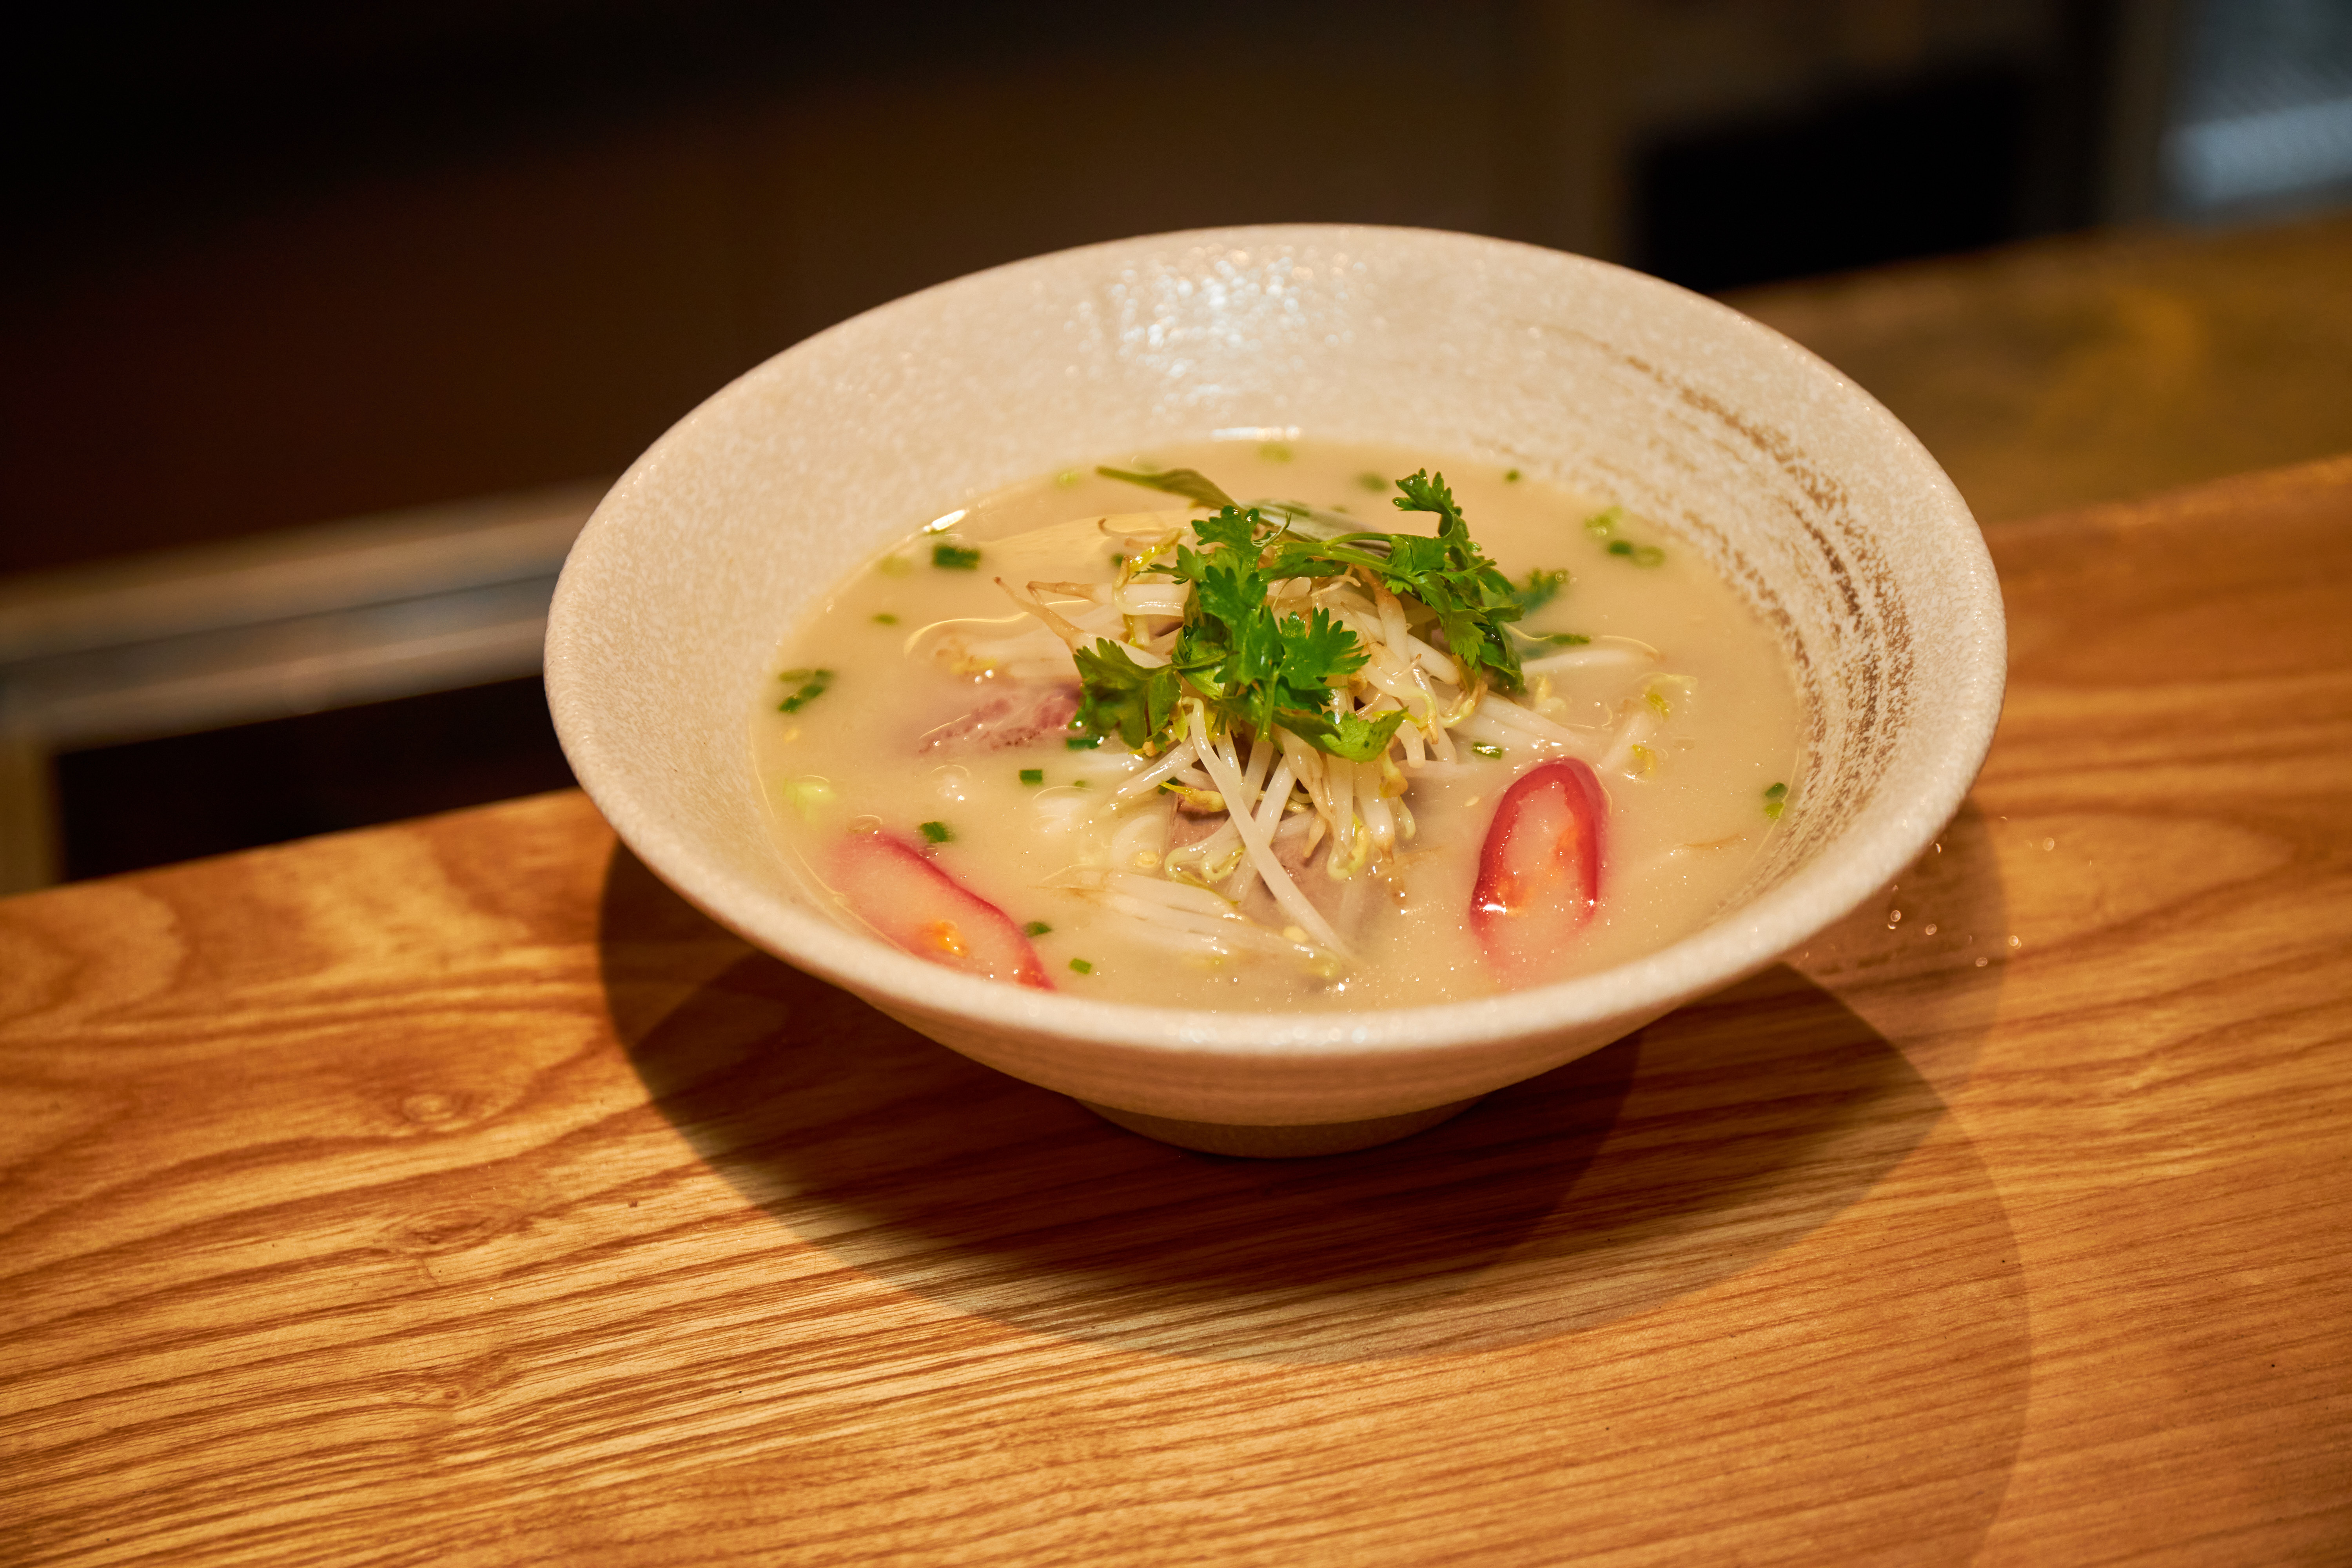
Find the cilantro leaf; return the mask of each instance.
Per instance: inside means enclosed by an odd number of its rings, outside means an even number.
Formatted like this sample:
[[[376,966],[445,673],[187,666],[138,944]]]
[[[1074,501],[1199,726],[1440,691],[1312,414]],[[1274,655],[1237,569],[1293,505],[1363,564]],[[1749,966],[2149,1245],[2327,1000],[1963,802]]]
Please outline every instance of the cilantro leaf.
[[[1354,762],[1368,762],[1379,756],[1386,748],[1406,715],[1402,709],[1392,709],[1369,721],[1361,715],[1286,709],[1278,714],[1279,723],[1328,753]]]
[[[1097,740],[1104,733],[1117,732],[1130,750],[1138,750],[1167,726],[1182,691],[1171,667],[1147,668],[1137,664],[1124,647],[1103,637],[1091,648],[1078,648],[1074,655],[1082,680],[1081,700],[1071,727],[1088,732]]]
[[[1237,507],[1223,490],[1190,469],[1155,473],[1102,469],[1105,475],[1186,496],[1217,510],[1192,525],[1192,542],[1179,544],[1173,563],[1157,562],[1151,571],[1192,588],[1191,602],[1164,664],[1145,668],[1121,645],[1105,637],[1075,655],[1084,690],[1073,726],[1087,745],[1115,732],[1133,750],[1175,742],[1181,731],[1181,703],[1202,702],[1215,731],[1244,724],[1263,732],[1278,724],[1332,755],[1362,762],[1381,755],[1408,715],[1395,709],[1373,718],[1338,710],[1333,699],[1371,657],[1354,631],[1327,608],[1277,616],[1268,596],[1279,581],[1362,574],[1408,604],[1417,626],[1433,619],[1466,679],[1517,690],[1524,683],[1509,623],[1558,592],[1568,574],[1534,572],[1522,590],[1480,552],[1443,476],[1422,471],[1397,482],[1400,510],[1433,511],[1440,521],[1434,536],[1366,531],[1318,538],[1296,532],[1284,508]]]

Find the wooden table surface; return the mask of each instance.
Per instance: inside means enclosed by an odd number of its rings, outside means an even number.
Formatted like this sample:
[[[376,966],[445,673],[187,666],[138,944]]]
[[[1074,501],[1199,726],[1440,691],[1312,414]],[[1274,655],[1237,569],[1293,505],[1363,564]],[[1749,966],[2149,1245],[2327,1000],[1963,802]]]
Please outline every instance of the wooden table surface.
[[[1930,448],[1982,521],[2003,522],[2063,507],[2105,502],[2352,450],[2352,211],[2231,229],[2124,229],[2084,233],[1736,291],[1726,300],[1819,353],[1879,398]]]
[[[0,901],[0,1558],[11,1563],[1298,1563],[2347,1562],[2352,1544],[2352,458],[1993,530],[2012,620],[2008,713],[1975,794],[1915,870],[1788,963],[1402,1144],[1328,1160],[1248,1163],[1189,1154],[1114,1131],[1069,1101],[971,1065],[722,934],[660,887],[569,794]]]

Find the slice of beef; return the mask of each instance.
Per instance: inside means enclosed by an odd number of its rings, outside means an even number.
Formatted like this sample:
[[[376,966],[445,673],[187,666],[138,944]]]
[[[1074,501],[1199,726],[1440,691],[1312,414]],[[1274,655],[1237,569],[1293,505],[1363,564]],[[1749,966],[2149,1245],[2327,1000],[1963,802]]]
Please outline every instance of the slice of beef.
[[[1382,905],[1392,901],[1392,889],[1382,868],[1376,864],[1350,878],[1334,879],[1327,873],[1327,858],[1333,841],[1327,832],[1308,854],[1307,833],[1295,830],[1276,833],[1273,842],[1276,858],[1308,902],[1321,913],[1344,942],[1357,942]],[[1255,882],[1242,906],[1244,913],[1277,931],[1292,922],[1262,881]],[[1210,818],[1212,827],[1223,818]],[[1298,818],[1286,819],[1285,827]]]
[[[1028,745],[1066,732],[1076,710],[1079,692],[1074,682],[1022,686],[991,696],[961,715],[925,731],[917,743],[918,753],[964,753],[988,752]]]

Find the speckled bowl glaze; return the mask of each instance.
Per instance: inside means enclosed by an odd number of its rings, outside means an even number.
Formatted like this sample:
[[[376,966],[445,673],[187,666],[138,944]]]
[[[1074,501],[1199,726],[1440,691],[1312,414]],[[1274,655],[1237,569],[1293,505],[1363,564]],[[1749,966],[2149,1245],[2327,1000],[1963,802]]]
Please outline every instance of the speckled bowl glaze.
[[[1955,489],[1916,439],[1874,400],[1808,352],[1717,303],[1632,271],[1538,248],[1443,232],[1288,225],[1149,237],[1051,255],[962,279],[872,310],[785,352],[720,391],[654,445],[604,500],[568,559],[551,615],[545,675],[558,731],[579,780],[627,845],[687,899],[751,942],[979,1062],[1085,1101],[1127,1127],[1185,1145],[1234,1153],[1316,1153],[1367,1145],[1426,1126],[1493,1089],[1552,1068],[1764,965],[1850,910],[1917,854],[1959,804],[1990,743],[2006,657],[1999,588],[1979,533]],[[1268,426],[1516,467],[1653,518],[1711,557],[1784,637],[1809,712],[1800,807],[1739,896],[1702,931],[1635,963],[1487,1000],[1367,1013],[1257,1014],[1142,1007],[992,984],[930,965],[837,922],[803,890],[771,841],[748,735],[774,647],[796,617],[871,551],[975,494],[1072,464]]]

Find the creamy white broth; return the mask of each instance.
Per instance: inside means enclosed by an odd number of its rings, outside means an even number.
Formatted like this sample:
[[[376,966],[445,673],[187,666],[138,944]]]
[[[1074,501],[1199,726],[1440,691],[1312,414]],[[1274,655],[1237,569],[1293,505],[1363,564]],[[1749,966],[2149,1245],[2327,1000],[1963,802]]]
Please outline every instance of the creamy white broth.
[[[1298,875],[1347,940],[1344,960],[1302,934],[1260,885],[1242,905],[1262,941],[1179,943],[1136,921],[1111,871],[1167,881],[1167,842],[1153,826],[1179,808],[1165,791],[1122,807],[1113,794],[1150,763],[1111,737],[1092,750],[1070,750],[1049,691],[1077,681],[1066,650],[998,585],[1043,582],[1108,586],[1118,573],[1100,518],[1144,512],[1198,518],[1183,500],[1097,476],[1089,465],[979,497],[867,562],[793,628],[775,657],[779,677],[753,719],[752,741],[781,852],[855,925],[861,920],[833,867],[846,836],[878,830],[919,851],[961,887],[1029,928],[1043,973],[1055,989],[1108,999],[1244,1008],[1374,1008],[1486,994],[1507,986],[1474,931],[1470,908],[1482,845],[1500,797],[1519,776],[1568,749],[1475,721],[1453,731],[1458,762],[1402,768],[1413,833],[1352,877],[1331,879],[1319,858]],[[1297,442],[1206,444],[1111,459],[1121,468],[1195,468],[1244,503],[1279,498],[1342,512],[1370,531],[1431,533],[1437,518],[1393,509],[1388,479],[1428,467],[1443,472],[1479,546],[1517,584],[1536,570],[1570,574],[1559,593],[1517,624],[1523,631],[1591,637],[1576,647],[1520,643],[1529,679],[1516,700],[1575,734],[1607,797],[1600,894],[1590,919],[1527,984],[1591,972],[1652,952],[1705,925],[1743,879],[1783,809],[1801,809],[1795,769],[1803,719],[1786,656],[1770,630],[1696,552],[1643,519],[1619,519],[1606,537],[1588,525],[1603,504],[1485,465],[1401,448]],[[1013,745],[963,733],[993,707],[995,734],[1039,732]],[[972,568],[932,564],[938,547],[980,552]]]

